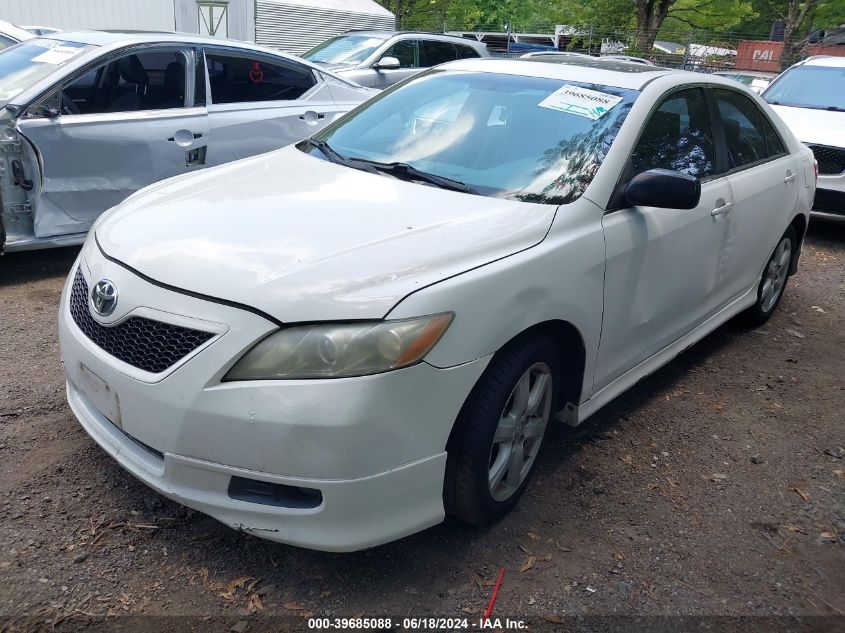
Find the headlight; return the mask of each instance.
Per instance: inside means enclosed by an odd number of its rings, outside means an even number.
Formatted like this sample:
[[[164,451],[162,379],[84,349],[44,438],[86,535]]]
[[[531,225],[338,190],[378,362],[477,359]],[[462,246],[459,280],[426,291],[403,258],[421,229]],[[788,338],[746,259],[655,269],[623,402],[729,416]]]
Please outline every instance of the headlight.
[[[330,378],[358,376],[383,372],[411,365],[421,360],[439,340],[452,321],[453,313],[444,313],[412,319],[388,321],[296,326],[281,329],[264,338],[242,357],[224,377],[224,381],[270,379]]]

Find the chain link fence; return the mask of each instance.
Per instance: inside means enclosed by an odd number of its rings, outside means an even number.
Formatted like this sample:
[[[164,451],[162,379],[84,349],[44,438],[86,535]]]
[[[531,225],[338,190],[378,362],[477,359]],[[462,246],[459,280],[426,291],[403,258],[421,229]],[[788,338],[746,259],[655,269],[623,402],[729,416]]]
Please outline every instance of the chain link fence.
[[[811,55],[832,55],[845,57],[845,27],[824,33],[817,32],[795,43],[794,49],[784,53],[784,42],[770,41],[758,32],[718,32],[698,30],[663,29],[653,38],[654,44],[649,51],[642,50],[644,37],[632,30],[623,31],[587,25],[577,27],[543,23],[466,25],[429,16],[415,20],[408,20],[402,27],[407,30],[451,33],[484,41],[493,55],[505,57],[517,57],[527,52],[549,50],[569,51],[594,55],[621,54],[641,57],[661,66],[703,72],[734,70],[780,71],[782,55],[793,63]]]

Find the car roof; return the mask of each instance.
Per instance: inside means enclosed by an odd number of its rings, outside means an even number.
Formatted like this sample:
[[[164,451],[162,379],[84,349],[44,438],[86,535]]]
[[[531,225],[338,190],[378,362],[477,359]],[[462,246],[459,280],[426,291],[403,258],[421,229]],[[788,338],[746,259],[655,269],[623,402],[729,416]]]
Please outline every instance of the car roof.
[[[418,31],[402,30],[398,31],[388,30],[366,30],[368,29],[356,30],[345,31],[342,35],[360,35],[388,39],[395,36],[411,35],[429,39],[437,39],[456,40],[471,44],[479,44],[478,40],[466,38],[456,35]]]
[[[101,46],[117,44],[170,43],[230,45],[263,50],[273,50],[240,40],[230,40],[214,37],[180,32],[116,30],[82,30],[78,31],[67,31],[47,34],[39,37],[50,39],[78,42],[77,43]]]
[[[801,65],[835,67],[845,68],[845,57],[829,56],[812,56],[801,62]]]
[[[567,80],[639,90],[653,79],[664,75],[679,74],[702,77],[695,73],[623,61],[604,61],[564,56],[551,56],[543,62],[536,57],[509,59],[486,58],[462,60],[448,63],[440,67],[458,70],[474,71],[549,78]]]

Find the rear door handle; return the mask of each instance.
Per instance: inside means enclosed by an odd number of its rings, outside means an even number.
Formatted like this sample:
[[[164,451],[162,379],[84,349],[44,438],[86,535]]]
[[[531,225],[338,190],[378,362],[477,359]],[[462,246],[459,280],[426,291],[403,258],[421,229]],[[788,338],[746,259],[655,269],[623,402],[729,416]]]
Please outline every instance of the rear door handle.
[[[784,183],[788,184],[792,182],[796,179],[796,174],[788,171],[787,175],[784,179]]]
[[[731,210],[732,204],[728,202],[714,208],[711,212],[711,216],[715,217],[726,214]]]

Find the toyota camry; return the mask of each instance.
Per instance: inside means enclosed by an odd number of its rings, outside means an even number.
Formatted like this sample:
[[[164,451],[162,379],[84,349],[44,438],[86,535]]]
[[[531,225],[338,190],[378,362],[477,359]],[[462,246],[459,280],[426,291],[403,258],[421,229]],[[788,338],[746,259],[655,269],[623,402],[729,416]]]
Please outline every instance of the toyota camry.
[[[491,522],[514,506],[528,483],[551,425],[581,423],[616,396],[735,315],[757,325],[772,316],[797,265],[815,187],[814,158],[759,96],[732,80],[631,63],[581,60],[552,64],[529,60],[462,60],[432,69],[378,95],[298,145],[162,182],[136,193],[96,221],[67,280],[60,306],[60,334],[69,403],[83,427],[117,462],[157,492],[250,534],[309,548],[346,551],[374,546],[438,524],[448,514],[475,524]]]

